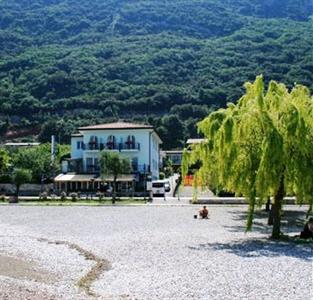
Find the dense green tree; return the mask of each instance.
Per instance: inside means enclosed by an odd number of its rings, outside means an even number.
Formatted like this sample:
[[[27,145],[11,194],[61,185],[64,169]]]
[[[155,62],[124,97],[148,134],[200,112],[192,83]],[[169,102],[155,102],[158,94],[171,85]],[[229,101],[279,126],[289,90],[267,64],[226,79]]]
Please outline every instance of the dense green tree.
[[[7,151],[3,149],[0,149],[0,175],[6,172],[9,166],[10,161],[10,157]]]
[[[206,142],[199,145],[194,146],[191,153],[185,152],[183,173],[186,174],[188,165],[200,160],[201,166],[197,173],[203,184],[212,184],[243,195],[249,200],[249,212],[247,224],[247,230],[251,229],[255,205],[260,206],[267,201],[268,196],[273,196],[273,226],[272,237],[277,239],[281,236],[280,224],[283,199],[285,195],[296,195],[298,203],[308,203],[312,211],[313,199],[313,175],[312,171],[313,165],[313,100],[307,88],[303,86],[297,85],[289,92],[285,85],[272,81],[265,92],[263,79],[260,75],[253,84],[246,83],[246,94],[235,104],[229,104],[228,108],[219,110],[211,114],[199,124],[199,128],[206,138]]]
[[[160,1],[156,0],[122,1],[114,0],[83,0],[79,1],[65,0],[35,0],[31,1],[5,0],[0,2],[0,117],[0,138],[6,139],[6,133],[12,130],[22,136],[26,125],[30,124],[28,134],[35,137],[41,129],[39,137],[41,142],[49,142],[51,134],[56,134],[60,143],[68,143],[71,132],[81,125],[122,119],[142,121],[149,117],[162,119],[165,114],[177,115],[184,124],[185,136],[195,135],[195,125],[205,110],[225,107],[227,102],[235,102],[243,92],[243,82],[254,79],[257,74],[264,73],[266,77],[285,82],[289,88],[296,82],[312,88],[312,48],[311,37],[313,33],[312,19],[313,9],[312,0],[277,0],[273,1],[249,0],[205,0]],[[181,136],[177,141],[175,136],[163,126],[165,148],[170,148],[166,141],[175,141],[174,144],[180,144]],[[10,126],[4,120],[9,116]]]
[[[113,192],[112,203],[114,204],[116,199],[117,181],[118,176],[121,175],[125,174],[129,174],[131,170],[131,164],[129,159],[127,158],[121,157],[118,153],[105,151],[100,152],[100,169],[101,175],[104,181],[106,176],[113,176]]]
[[[52,173],[51,156],[51,152],[48,144],[46,145],[42,145],[38,147],[23,149],[19,149],[13,156],[13,165],[17,168],[27,169],[32,170],[32,177],[33,181],[40,183],[42,178],[50,177]]]
[[[42,180],[47,181],[52,180],[52,178],[60,169],[60,158],[69,152],[69,146],[62,146],[58,145],[56,153],[56,158],[54,162],[51,161],[51,144],[43,144],[39,146],[31,148],[21,148],[16,151],[12,153],[12,161],[13,167],[32,170],[32,180],[37,183],[41,183]]]
[[[178,148],[183,146],[184,142],[185,132],[184,123],[179,119],[177,115],[167,115],[169,116],[164,116],[162,119],[162,123],[161,127],[158,128],[158,131],[165,145],[166,150],[167,149],[173,149]],[[170,138],[175,135],[175,139]]]
[[[76,128],[73,122],[68,122],[61,120],[58,121],[54,120],[48,120],[48,121],[44,123],[39,134],[38,139],[40,142],[47,143],[51,142],[51,138],[53,134],[54,135],[56,139],[57,142],[61,144],[66,143],[70,143],[71,134],[75,132]]]
[[[165,178],[167,178],[171,177],[174,174],[173,165],[172,161],[170,159],[166,159],[163,163],[162,173],[164,174]],[[164,178],[160,178],[160,179],[164,179]]]

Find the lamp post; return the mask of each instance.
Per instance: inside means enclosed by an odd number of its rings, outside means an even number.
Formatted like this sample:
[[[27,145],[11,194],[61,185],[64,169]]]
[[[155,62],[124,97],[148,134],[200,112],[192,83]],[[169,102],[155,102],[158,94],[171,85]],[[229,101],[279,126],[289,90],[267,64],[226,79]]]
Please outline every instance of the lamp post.
[[[153,199],[152,192],[152,176],[150,175],[147,176],[146,186],[147,190],[149,193],[149,201],[150,203]]]
[[[146,201],[146,167],[144,164],[144,201]]]
[[[44,191],[44,183],[47,179],[44,175],[43,173],[41,176],[41,182],[40,193],[42,194]]]
[[[93,178],[90,179],[91,183],[91,186],[92,190],[90,194],[90,200],[94,199],[93,198],[92,194],[94,189],[94,185],[95,179]]]

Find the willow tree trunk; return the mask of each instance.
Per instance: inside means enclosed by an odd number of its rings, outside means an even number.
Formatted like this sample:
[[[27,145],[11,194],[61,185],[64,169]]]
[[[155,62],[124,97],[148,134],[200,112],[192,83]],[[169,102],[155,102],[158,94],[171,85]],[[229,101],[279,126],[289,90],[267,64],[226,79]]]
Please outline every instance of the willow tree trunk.
[[[265,211],[268,212],[270,211],[271,200],[270,197],[268,197],[265,208]]]
[[[284,188],[284,178],[282,177],[279,188],[274,197],[274,202],[272,206],[273,227],[272,232],[272,238],[275,239],[279,239],[281,234],[280,228],[281,224],[281,213],[282,203],[284,196],[285,191]]]

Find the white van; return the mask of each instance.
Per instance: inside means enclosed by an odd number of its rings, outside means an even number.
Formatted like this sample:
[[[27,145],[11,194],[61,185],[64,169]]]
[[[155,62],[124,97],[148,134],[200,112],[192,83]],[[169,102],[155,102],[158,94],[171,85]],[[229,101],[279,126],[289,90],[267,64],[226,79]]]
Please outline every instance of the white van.
[[[170,186],[169,181],[165,180],[155,180],[157,181],[152,181],[152,190],[153,196],[158,197],[164,197],[165,193],[170,191]]]

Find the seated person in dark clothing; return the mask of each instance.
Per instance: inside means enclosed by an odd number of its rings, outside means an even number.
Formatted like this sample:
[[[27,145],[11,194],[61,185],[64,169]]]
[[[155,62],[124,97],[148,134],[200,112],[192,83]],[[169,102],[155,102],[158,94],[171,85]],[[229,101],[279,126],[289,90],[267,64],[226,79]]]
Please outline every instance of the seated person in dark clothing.
[[[203,206],[203,207],[199,212],[200,219],[201,218],[205,219],[208,218],[208,208],[207,210],[206,206]]]
[[[305,239],[313,238],[313,217],[311,217],[305,225],[303,230],[300,235],[300,238]]]

